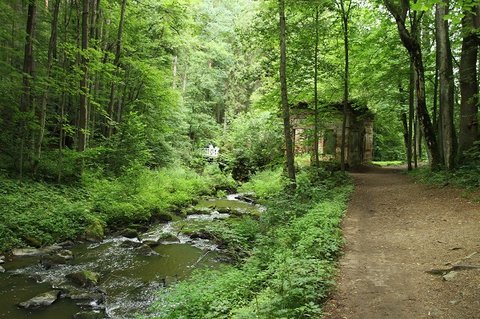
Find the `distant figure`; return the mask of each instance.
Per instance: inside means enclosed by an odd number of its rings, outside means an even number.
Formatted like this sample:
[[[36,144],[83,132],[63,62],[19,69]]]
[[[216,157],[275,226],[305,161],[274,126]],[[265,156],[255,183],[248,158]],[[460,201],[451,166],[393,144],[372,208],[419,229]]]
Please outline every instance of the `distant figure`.
[[[206,156],[211,158],[215,158],[218,157],[219,152],[220,148],[219,147],[215,147],[210,143],[207,149],[206,150]]]
[[[209,157],[213,157],[214,149],[213,145],[211,144],[209,144],[207,152],[207,154]]]

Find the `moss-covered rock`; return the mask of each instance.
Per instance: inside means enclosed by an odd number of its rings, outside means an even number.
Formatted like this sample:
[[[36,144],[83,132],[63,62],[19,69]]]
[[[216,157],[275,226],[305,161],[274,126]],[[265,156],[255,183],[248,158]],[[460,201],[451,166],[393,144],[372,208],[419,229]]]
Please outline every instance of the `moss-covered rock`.
[[[66,275],[66,278],[70,280],[75,284],[81,287],[93,287],[97,285],[100,279],[100,274],[87,270],[83,270],[83,271],[72,273]]]
[[[103,239],[105,234],[104,225],[100,220],[96,219],[92,219],[89,224],[85,229],[85,231],[84,236],[86,240],[91,241],[99,241]]]
[[[137,249],[137,253],[143,256],[148,256],[146,257],[152,256],[156,256],[160,255],[149,246],[146,244],[144,244]]]
[[[28,309],[30,308],[34,308],[45,307],[49,306],[55,302],[58,299],[60,292],[59,290],[53,290],[36,296],[26,301],[19,304],[20,307]]]
[[[23,240],[27,245],[32,247],[39,248],[42,246],[42,241],[39,239],[32,236],[27,235],[22,237]]]
[[[194,207],[189,207],[182,210],[182,214],[185,215],[203,214],[209,214],[212,212],[212,208],[204,207],[200,207],[192,206]]]

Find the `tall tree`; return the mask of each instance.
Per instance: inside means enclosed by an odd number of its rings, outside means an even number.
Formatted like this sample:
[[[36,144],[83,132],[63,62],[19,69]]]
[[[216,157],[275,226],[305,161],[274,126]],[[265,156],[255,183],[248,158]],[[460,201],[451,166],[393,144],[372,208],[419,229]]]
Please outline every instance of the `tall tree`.
[[[409,78],[409,101],[408,124],[408,132],[407,155],[407,162],[408,170],[412,170],[413,168],[412,164],[414,140],[413,141],[414,131],[415,104],[415,71],[412,59],[410,59]]]
[[[319,158],[319,131],[318,96],[318,64],[319,42],[319,9],[318,4],[315,8],[315,21],[314,19],[315,27],[315,37],[314,60],[314,135],[313,140],[314,138],[313,149],[313,156],[314,164],[316,167],[320,167]]]
[[[459,146],[458,153],[460,161],[463,161],[463,153],[473,146],[474,141],[478,138],[478,113],[479,93],[477,73],[478,38],[477,31],[479,27],[478,19],[479,19],[478,7],[465,10],[462,20],[462,46],[459,73],[460,71],[460,91],[461,95],[460,114],[460,123]]]
[[[78,124],[78,133],[77,150],[81,152],[85,151],[87,142],[88,114],[88,107],[87,103],[89,87],[88,82],[88,63],[87,54],[89,34],[89,0],[82,0],[82,14],[81,37],[81,47],[82,51],[81,58],[81,67],[82,77],[80,83],[80,104]]]
[[[30,0],[28,3],[28,8],[26,28],[26,34],[24,50],[23,73],[23,91],[20,106],[20,111],[23,113],[21,127],[21,136],[19,166],[19,174],[21,179],[23,176],[23,172],[25,156],[25,149],[28,131],[27,128],[27,114],[33,111],[33,104],[32,81],[34,74],[34,61],[33,46],[36,22],[37,8],[36,0]]]
[[[347,112],[349,100],[349,77],[350,79],[349,70],[349,24],[352,1],[348,0],[348,4],[345,4],[346,0],[338,0],[337,5],[339,6],[341,15],[343,36],[344,44],[344,75],[343,114],[341,144],[341,171],[345,172],[346,164],[345,166],[346,156],[346,140]]]
[[[122,0],[121,4],[121,8],[120,17],[115,48],[115,56],[113,64],[116,68],[116,73],[118,76],[119,72],[120,59],[122,50],[122,42],[125,19],[126,0]],[[110,119],[109,120],[110,123],[108,129],[108,136],[110,137],[112,134],[115,121],[115,110],[116,90],[117,86],[116,79],[113,79],[112,81],[110,93],[109,107],[108,110]],[[121,115],[117,114],[118,118]]]
[[[436,36],[436,48],[438,65],[440,98],[439,101],[440,112],[439,143],[445,167],[449,169],[453,169],[455,164],[456,142],[456,137],[453,119],[454,117],[454,83],[452,57],[449,33],[449,24],[446,18],[448,11],[449,1],[445,0],[436,4],[435,16]]]
[[[425,81],[425,71],[422,50],[418,34],[419,23],[423,14],[412,14],[408,1],[401,1],[399,5],[393,0],[384,0],[384,4],[395,20],[401,41],[408,52],[413,62],[416,75],[416,82],[417,114],[430,155],[431,165],[432,169],[438,169],[442,163],[435,131],[429,115],[426,102]],[[410,14],[412,25],[410,32],[406,26],[408,12]]]
[[[292,189],[296,187],[296,177],[294,163],[294,156],[291,127],[290,118],[290,110],[288,102],[287,82],[286,73],[286,29],[285,6],[285,0],[279,0],[278,4],[279,14],[279,29],[280,51],[280,70],[281,100],[283,117],[284,133],[286,152],[286,165],[288,176],[290,180]]]
[[[58,24],[58,20],[60,8],[60,4],[61,0],[55,0],[53,7],[52,19],[51,24],[50,37],[47,56],[47,68],[46,81],[47,83],[44,89],[41,105],[39,123],[40,121],[40,128],[39,135],[36,141],[35,150],[35,156],[33,168],[33,174],[36,175],[38,167],[40,160],[43,141],[45,133],[45,129],[47,113],[47,104],[49,96],[51,76],[54,59],[54,54],[56,51],[57,44]]]

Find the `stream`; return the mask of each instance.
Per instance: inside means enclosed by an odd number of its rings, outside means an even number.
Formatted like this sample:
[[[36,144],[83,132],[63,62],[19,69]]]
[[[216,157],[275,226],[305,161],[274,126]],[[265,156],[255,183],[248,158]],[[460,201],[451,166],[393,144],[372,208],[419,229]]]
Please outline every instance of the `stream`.
[[[177,230],[175,226],[176,220],[165,224],[152,224],[147,231],[132,238],[128,238],[120,235],[106,238],[102,242],[52,245],[46,249],[17,250],[17,255],[23,253],[27,256],[6,256],[6,262],[2,265],[6,272],[0,274],[0,319],[53,319],[86,318],[101,319],[105,318],[120,319],[133,318],[140,314],[148,317],[147,310],[154,300],[157,291],[185,278],[195,269],[203,267],[218,267],[222,252],[215,244],[204,239],[193,239]],[[250,202],[239,200],[235,193],[225,199],[203,200],[191,209],[203,210],[202,214],[190,213],[186,220],[209,220],[229,218],[233,209],[238,213],[261,213],[263,208]],[[37,296],[52,291],[60,296],[52,305],[25,309],[17,305]],[[86,270],[100,275],[98,285],[82,287],[68,279],[69,274],[81,272]],[[50,263],[45,254],[68,255],[59,263]],[[73,259],[67,256],[73,253]]]

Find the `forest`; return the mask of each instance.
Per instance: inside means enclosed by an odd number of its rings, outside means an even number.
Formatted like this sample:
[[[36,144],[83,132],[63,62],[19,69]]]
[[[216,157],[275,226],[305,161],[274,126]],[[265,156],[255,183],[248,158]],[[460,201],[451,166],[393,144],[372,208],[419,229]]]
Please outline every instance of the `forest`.
[[[0,288],[0,318],[322,318],[324,303],[330,298],[344,242],[341,223],[356,184],[349,173],[365,167],[397,165],[411,179],[436,186],[460,188],[474,194],[480,188],[479,69],[480,1],[476,0],[103,0],[0,0],[0,273],[5,279]],[[12,273],[42,278],[36,286]],[[20,287],[14,301],[9,300],[10,287]],[[75,303],[77,299],[94,301],[95,306]]]

